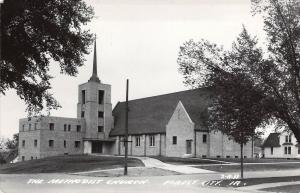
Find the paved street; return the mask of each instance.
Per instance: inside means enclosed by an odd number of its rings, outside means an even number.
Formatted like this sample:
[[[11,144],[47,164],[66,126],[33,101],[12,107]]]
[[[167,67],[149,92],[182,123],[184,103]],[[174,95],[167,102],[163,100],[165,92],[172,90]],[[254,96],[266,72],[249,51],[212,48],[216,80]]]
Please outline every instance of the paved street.
[[[33,174],[31,175],[1,175],[1,182],[0,187],[3,192],[8,193],[17,193],[46,192],[74,192],[72,193],[81,192],[79,193],[88,192],[103,192],[107,193],[118,192],[158,192],[209,192],[213,193],[221,190],[207,187],[202,187],[202,182],[216,178],[220,178],[220,174],[187,175],[166,176],[152,177],[132,177],[122,178],[124,177],[113,178],[85,177],[85,176],[62,174]],[[227,192],[237,192],[235,191],[226,191]],[[31,183],[36,183],[38,184],[29,184]],[[37,179],[43,180],[42,182]],[[58,181],[59,178],[62,181]],[[34,182],[33,179],[37,180]]]
[[[94,177],[65,174],[0,174],[0,189],[5,193],[41,193],[39,192],[48,193],[68,192],[77,193],[90,193],[95,192],[116,193],[153,192],[162,192],[166,193],[181,192],[213,193],[220,192],[228,193],[235,192],[249,192],[249,189],[243,188],[238,190],[230,189],[208,187],[204,187],[201,183],[211,180],[220,179],[222,173],[211,173],[207,174],[202,174],[180,175],[166,176],[144,177],[117,177],[113,178],[107,177]],[[300,170],[295,170],[291,171],[285,170],[287,171],[276,171],[248,172],[244,175],[247,177],[257,177],[280,176],[284,176],[299,175]],[[250,192],[255,192],[255,190],[251,190]]]

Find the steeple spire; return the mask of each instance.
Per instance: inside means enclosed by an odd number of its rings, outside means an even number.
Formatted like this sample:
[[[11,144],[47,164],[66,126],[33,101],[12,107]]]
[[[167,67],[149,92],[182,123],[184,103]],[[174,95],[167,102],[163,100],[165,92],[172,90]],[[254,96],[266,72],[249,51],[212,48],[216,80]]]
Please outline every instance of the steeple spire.
[[[100,80],[97,74],[97,58],[96,43],[96,34],[95,36],[94,51],[93,66],[93,72],[91,78],[90,77],[89,82],[92,81],[96,82],[100,82]]]

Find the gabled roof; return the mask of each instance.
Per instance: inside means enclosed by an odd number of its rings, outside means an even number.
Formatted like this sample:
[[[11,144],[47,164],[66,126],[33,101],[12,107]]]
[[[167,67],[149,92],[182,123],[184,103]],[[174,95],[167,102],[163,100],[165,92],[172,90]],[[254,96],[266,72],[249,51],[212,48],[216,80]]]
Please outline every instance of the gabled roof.
[[[141,134],[162,133],[166,133],[166,126],[172,115],[179,101],[181,101],[187,112],[192,120],[195,124],[195,129],[200,130],[205,129],[203,125],[203,121],[207,114],[207,107],[209,103],[211,96],[211,91],[207,88],[197,89],[189,90],[173,93],[162,95],[139,99],[129,101],[129,123],[129,134]],[[119,102],[115,107],[113,111],[114,121],[114,127],[109,135],[113,136],[120,135],[124,135],[125,121],[125,102]]]
[[[270,134],[266,140],[264,142],[262,146],[263,147],[280,147],[280,143],[279,139],[280,133],[270,133]]]

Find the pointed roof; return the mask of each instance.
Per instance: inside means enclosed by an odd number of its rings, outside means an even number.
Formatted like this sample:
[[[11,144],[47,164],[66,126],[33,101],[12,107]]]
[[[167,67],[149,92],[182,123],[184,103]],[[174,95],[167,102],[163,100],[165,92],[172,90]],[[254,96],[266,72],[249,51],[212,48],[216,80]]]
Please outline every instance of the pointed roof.
[[[270,133],[266,140],[264,142],[262,146],[263,147],[280,147],[280,143],[279,139],[280,133]]]
[[[97,58],[96,43],[96,36],[95,36],[94,51],[93,66],[93,72],[91,78],[90,77],[89,82],[91,82],[91,81],[100,83],[100,80],[97,74]]]
[[[199,89],[189,90],[179,92],[156,96],[133,100],[129,101],[129,134],[143,134],[166,133],[166,127],[178,104],[181,100],[182,105],[191,119],[195,126],[195,130],[207,131],[204,122],[206,118],[207,108],[211,100],[212,93],[210,89],[206,88]],[[110,131],[110,136],[124,135],[125,127],[125,102],[119,102],[113,110],[114,122],[114,128]]]

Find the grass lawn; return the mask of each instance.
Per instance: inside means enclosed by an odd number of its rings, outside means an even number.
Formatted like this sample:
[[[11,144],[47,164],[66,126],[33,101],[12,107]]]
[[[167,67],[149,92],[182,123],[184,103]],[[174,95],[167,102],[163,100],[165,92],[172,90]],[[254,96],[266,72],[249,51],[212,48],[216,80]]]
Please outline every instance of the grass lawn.
[[[72,172],[77,172],[93,170],[102,169],[109,169],[123,167],[123,157],[103,156],[79,155],[73,155],[71,156],[59,156],[51,157],[40,159],[20,162],[13,164],[6,164],[0,165],[0,173],[14,174],[21,173],[50,173],[63,172],[67,173]],[[132,158],[128,158],[128,166],[130,167],[141,166],[145,166],[140,160]]]
[[[285,164],[258,164],[244,165],[244,171],[262,171],[266,170],[267,171],[274,170],[299,169],[300,167],[300,163],[287,163]],[[220,172],[239,172],[240,170],[240,165],[231,165],[223,164],[221,165],[213,165],[211,166],[207,165],[203,166],[199,165],[200,166],[195,166],[193,167],[204,169]]]
[[[153,158],[157,159],[163,162],[178,165],[188,164],[190,165],[213,164],[220,164],[220,162],[206,159],[196,158],[186,158],[170,157],[166,157],[154,156]]]
[[[299,193],[300,191],[300,184],[296,185],[292,185],[282,186],[269,188],[261,189],[262,191],[277,192],[295,193]]]

